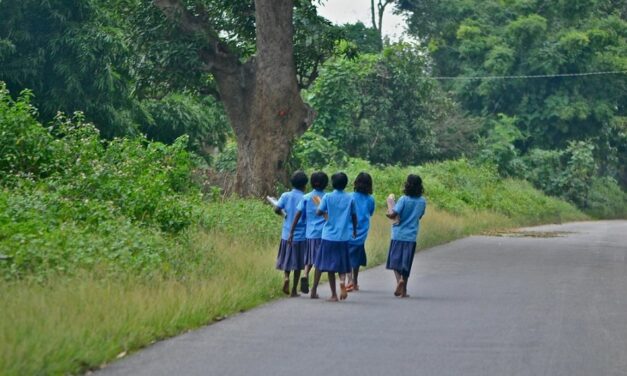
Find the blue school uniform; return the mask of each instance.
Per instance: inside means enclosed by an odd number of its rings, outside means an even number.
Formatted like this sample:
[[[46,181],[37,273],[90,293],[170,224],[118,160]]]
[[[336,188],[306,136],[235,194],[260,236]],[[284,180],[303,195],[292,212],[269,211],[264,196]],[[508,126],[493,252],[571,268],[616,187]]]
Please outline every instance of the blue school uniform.
[[[287,240],[289,239],[291,226],[295,217],[298,205],[302,200],[304,196],[303,192],[297,189],[292,189],[291,191],[283,193],[278,200],[277,207],[284,210],[287,214],[284,220],[282,230],[282,239]],[[306,227],[305,219],[301,217],[301,218],[297,223],[294,232],[293,241],[305,241]]]
[[[295,227],[293,241],[291,245],[288,242],[291,226],[295,217],[297,206],[304,196],[303,192],[297,189],[293,189],[292,191],[283,193],[279,199],[277,205],[278,208],[285,210],[286,214],[283,224],[281,241],[276,262],[276,268],[285,271],[292,271],[304,269],[304,261],[306,249],[306,237],[305,239],[306,225],[303,217],[298,221]]]
[[[318,254],[322,235],[322,231],[325,221],[324,216],[318,216],[317,213],[318,208],[313,200],[314,197],[318,197],[322,199],[325,193],[320,190],[314,190],[307,194],[306,194],[297,206],[297,211],[301,212],[306,224],[306,233],[305,235],[307,243],[305,255],[305,265],[313,265]]]
[[[328,219],[323,226],[322,239],[319,252],[314,264],[318,270],[325,272],[331,272],[346,273],[350,271],[350,263],[348,249],[348,242],[352,237],[352,215],[356,214],[355,205],[351,196],[343,191],[335,190],[324,196],[318,210],[328,215]]]
[[[366,242],[370,226],[370,219],[374,212],[375,208],[375,203],[374,198],[370,195],[357,192],[351,193],[355,206],[357,218],[357,235],[355,239],[349,239],[349,256],[352,269],[354,268],[367,265],[367,259],[365,249],[365,242]]]
[[[426,208],[426,201],[423,196],[419,197],[402,196],[396,204],[393,210],[400,217],[400,222],[396,225],[392,225],[392,237],[387,259],[386,268],[399,271],[404,277],[408,277],[411,271],[416,247],[416,242],[420,227],[420,220],[424,215]]]

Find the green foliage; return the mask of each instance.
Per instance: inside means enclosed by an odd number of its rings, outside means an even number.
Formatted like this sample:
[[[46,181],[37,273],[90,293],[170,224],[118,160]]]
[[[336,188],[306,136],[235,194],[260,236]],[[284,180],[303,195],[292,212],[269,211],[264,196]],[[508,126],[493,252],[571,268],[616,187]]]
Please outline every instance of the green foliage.
[[[229,172],[233,173],[236,171],[237,163],[237,144],[234,142],[229,142],[221,153],[219,153],[215,159],[214,168],[219,172]]]
[[[25,91],[15,102],[10,96],[5,84],[0,81],[0,174],[0,183],[7,180],[12,176],[18,173],[38,176],[45,173],[46,167],[51,161],[53,155],[50,145],[53,137],[34,119],[38,111],[30,104],[31,92]]]
[[[139,138],[102,141],[95,127],[85,122],[81,114],[70,117],[59,114],[50,128],[43,128],[34,118],[36,111],[29,103],[29,94],[24,94],[15,101],[10,99],[6,90],[0,91],[0,169],[0,253],[14,257],[10,265],[2,264],[6,276],[19,277],[26,274],[43,275],[59,272],[71,272],[77,268],[102,268],[107,271],[125,270],[154,271],[160,268],[169,249],[175,248],[169,234],[177,234],[200,220],[202,213],[200,191],[191,183],[192,159],[186,149],[187,137],[179,138],[170,146]]]
[[[343,166],[347,161],[349,157],[334,144],[324,137],[316,133],[309,131],[304,134],[297,142],[293,149],[293,163],[296,168],[305,169],[319,169],[329,165]]]
[[[482,162],[490,163],[498,167],[500,173],[505,176],[511,176],[516,175],[517,170],[518,154],[519,152],[515,145],[515,143],[524,139],[523,135],[515,125],[516,121],[516,117],[509,117],[503,114],[499,114],[499,119],[492,122],[492,126],[485,138],[480,141],[481,147],[481,151],[478,159]]]
[[[147,135],[151,139],[169,144],[185,134],[189,137],[189,149],[208,159],[215,148],[222,148],[226,142],[226,138],[231,129],[223,107],[212,97],[196,97],[191,95],[174,93],[160,99],[146,99],[143,104],[150,115],[150,120],[142,129]]]
[[[100,124],[104,135],[109,136],[132,133],[136,129],[133,119],[137,110],[136,104],[131,97],[131,81],[127,61],[130,53],[119,20],[111,12],[110,1],[27,0],[0,2],[0,12],[3,20],[0,27],[0,63],[0,81],[5,81],[11,91],[17,92],[29,87],[37,93],[36,103],[41,112],[41,119],[51,120],[58,111],[69,113],[80,110],[85,111],[89,119]]]
[[[445,76],[535,75],[627,70],[627,27],[624,4],[620,2],[596,0],[567,1],[437,0],[398,0],[396,9],[408,12],[409,32],[428,44],[434,63],[434,73]],[[488,117],[488,122],[503,114],[515,120],[514,124],[525,136],[524,141],[515,144],[522,156],[532,149],[565,149],[570,142],[589,141],[595,145],[594,156],[601,172],[622,182],[626,181],[625,172],[620,167],[625,161],[620,151],[625,150],[627,143],[616,125],[625,114],[627,74],[617,75],[536,79],[479,80],[458,80],[446,85],[446,89],[452,90],[465,109],[475,115]]]
[[[426,197],[429,203],[454,214],[469,215],[482,210],[486,210],[519,220],[535,223],[546,221],[560,221],[564,218],[585,218],[574,206],[558,199],[549,197],[534,188],[528,183],[520,180],[502,179],[494,166],[487,164],[475,165],[463,159],[459,160],[427,164],[419,167],[375,167],[364,161],[352,159],[344,170],[353,178],[361,171],[367,171],[373,176],[375,196],[379,205],[385,206],[384,197],[393,192],[398,197],[402,195],[405,180],[409,173],[419,174],[423,179]],[[334,167],[333,171],[340,168]]]
[[[432,81],[425,79],[428,62],[425,57],[425,51],[415,45],[400,43],[385,48],[381,55],[362,54],[354,59],[336,58],[327,62],[320,77],[307,95],[308,100],[319,112],[311,131],[323,136],[349,155],[366,159],[374,163],[387,164],[414,164],[438,158],[442,155],[450,156],[455,149],[464,150],[466,146],[473,143],[467,129],[472,127],[472,121],[448,122],[444,120],[450,115],[453,119],[457,114],[454,103],[443,94]],[[442,134],[442,143],[435,138]]]
[[[586,213],[597,218],[619,218],[623,219],[627,218],[627,193],[623,191],[616,181],[608,177],[602,178],[594,178],[588,194]]]
[[[354,43],[360,53],[370,54],[381,52],[381,41],[378,33],[374,28],[366,26],[361,22],[359,21],[353,24],[346,24],[341,26],[343,33],[343,37],[348,41]]]

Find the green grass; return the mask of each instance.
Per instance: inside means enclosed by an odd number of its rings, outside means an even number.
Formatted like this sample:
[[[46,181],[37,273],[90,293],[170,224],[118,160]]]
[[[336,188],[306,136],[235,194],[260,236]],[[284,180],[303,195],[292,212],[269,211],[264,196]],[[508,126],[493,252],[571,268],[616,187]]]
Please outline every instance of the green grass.
[[[60,374],[78,373],[95,367],[154,342],[256,306],[280,296],[281,273],[274,270],[279,220],[271,216],[258,214],[266,223],[259,218],[247,227],[240,226],[246,219],[228,214],[235,209],[258,208],[267,214],[270,209],[255,201],[233,200],[211,208],[213,220],[217,221],[212,231],[201,228],[191,230],[187,255],[178,260],[194,267],[184,274],[149,278],[127,275],[122,278],[102,278],[96,272],[54,277],[43,284],[33,280],[0,282],[0,357],[0,370],[7,375]],[[533,219],[517,221],[491,211],[479,211],[458,216],[430,206],[422,224],[419,247],[423,249],[486,230],[539,223]],[[371,267],[385,261],[389,240],[389,222],[380,210],[374,217],[367,247]],[[564,216],[553,213],[558,220],[576,220],[585,218],[580,214]]]

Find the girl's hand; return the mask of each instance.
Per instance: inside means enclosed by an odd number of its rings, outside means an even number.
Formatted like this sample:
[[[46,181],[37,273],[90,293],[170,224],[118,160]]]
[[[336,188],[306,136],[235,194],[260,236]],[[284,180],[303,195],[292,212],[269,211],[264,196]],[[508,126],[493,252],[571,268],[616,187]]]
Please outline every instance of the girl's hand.
[[[293,240],[293,234],[290,234],[290,235],[287,241],[289,246],[292,246]]]

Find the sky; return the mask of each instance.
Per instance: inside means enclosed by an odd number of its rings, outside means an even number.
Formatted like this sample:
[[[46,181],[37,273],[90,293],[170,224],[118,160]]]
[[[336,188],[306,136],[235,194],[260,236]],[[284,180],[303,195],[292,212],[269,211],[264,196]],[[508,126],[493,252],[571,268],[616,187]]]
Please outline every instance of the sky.
[[[318,6],[319,14],[337,24],[353,23],[357,21],[362,21],[366,26],[371,26],[370,0],[325,0],[323,4]],[[401,37],[406,24],[401,16],[392,14],[393,5],[388,5],[383,20],[383,34],[391,38],[391,40],[396,41]]]

